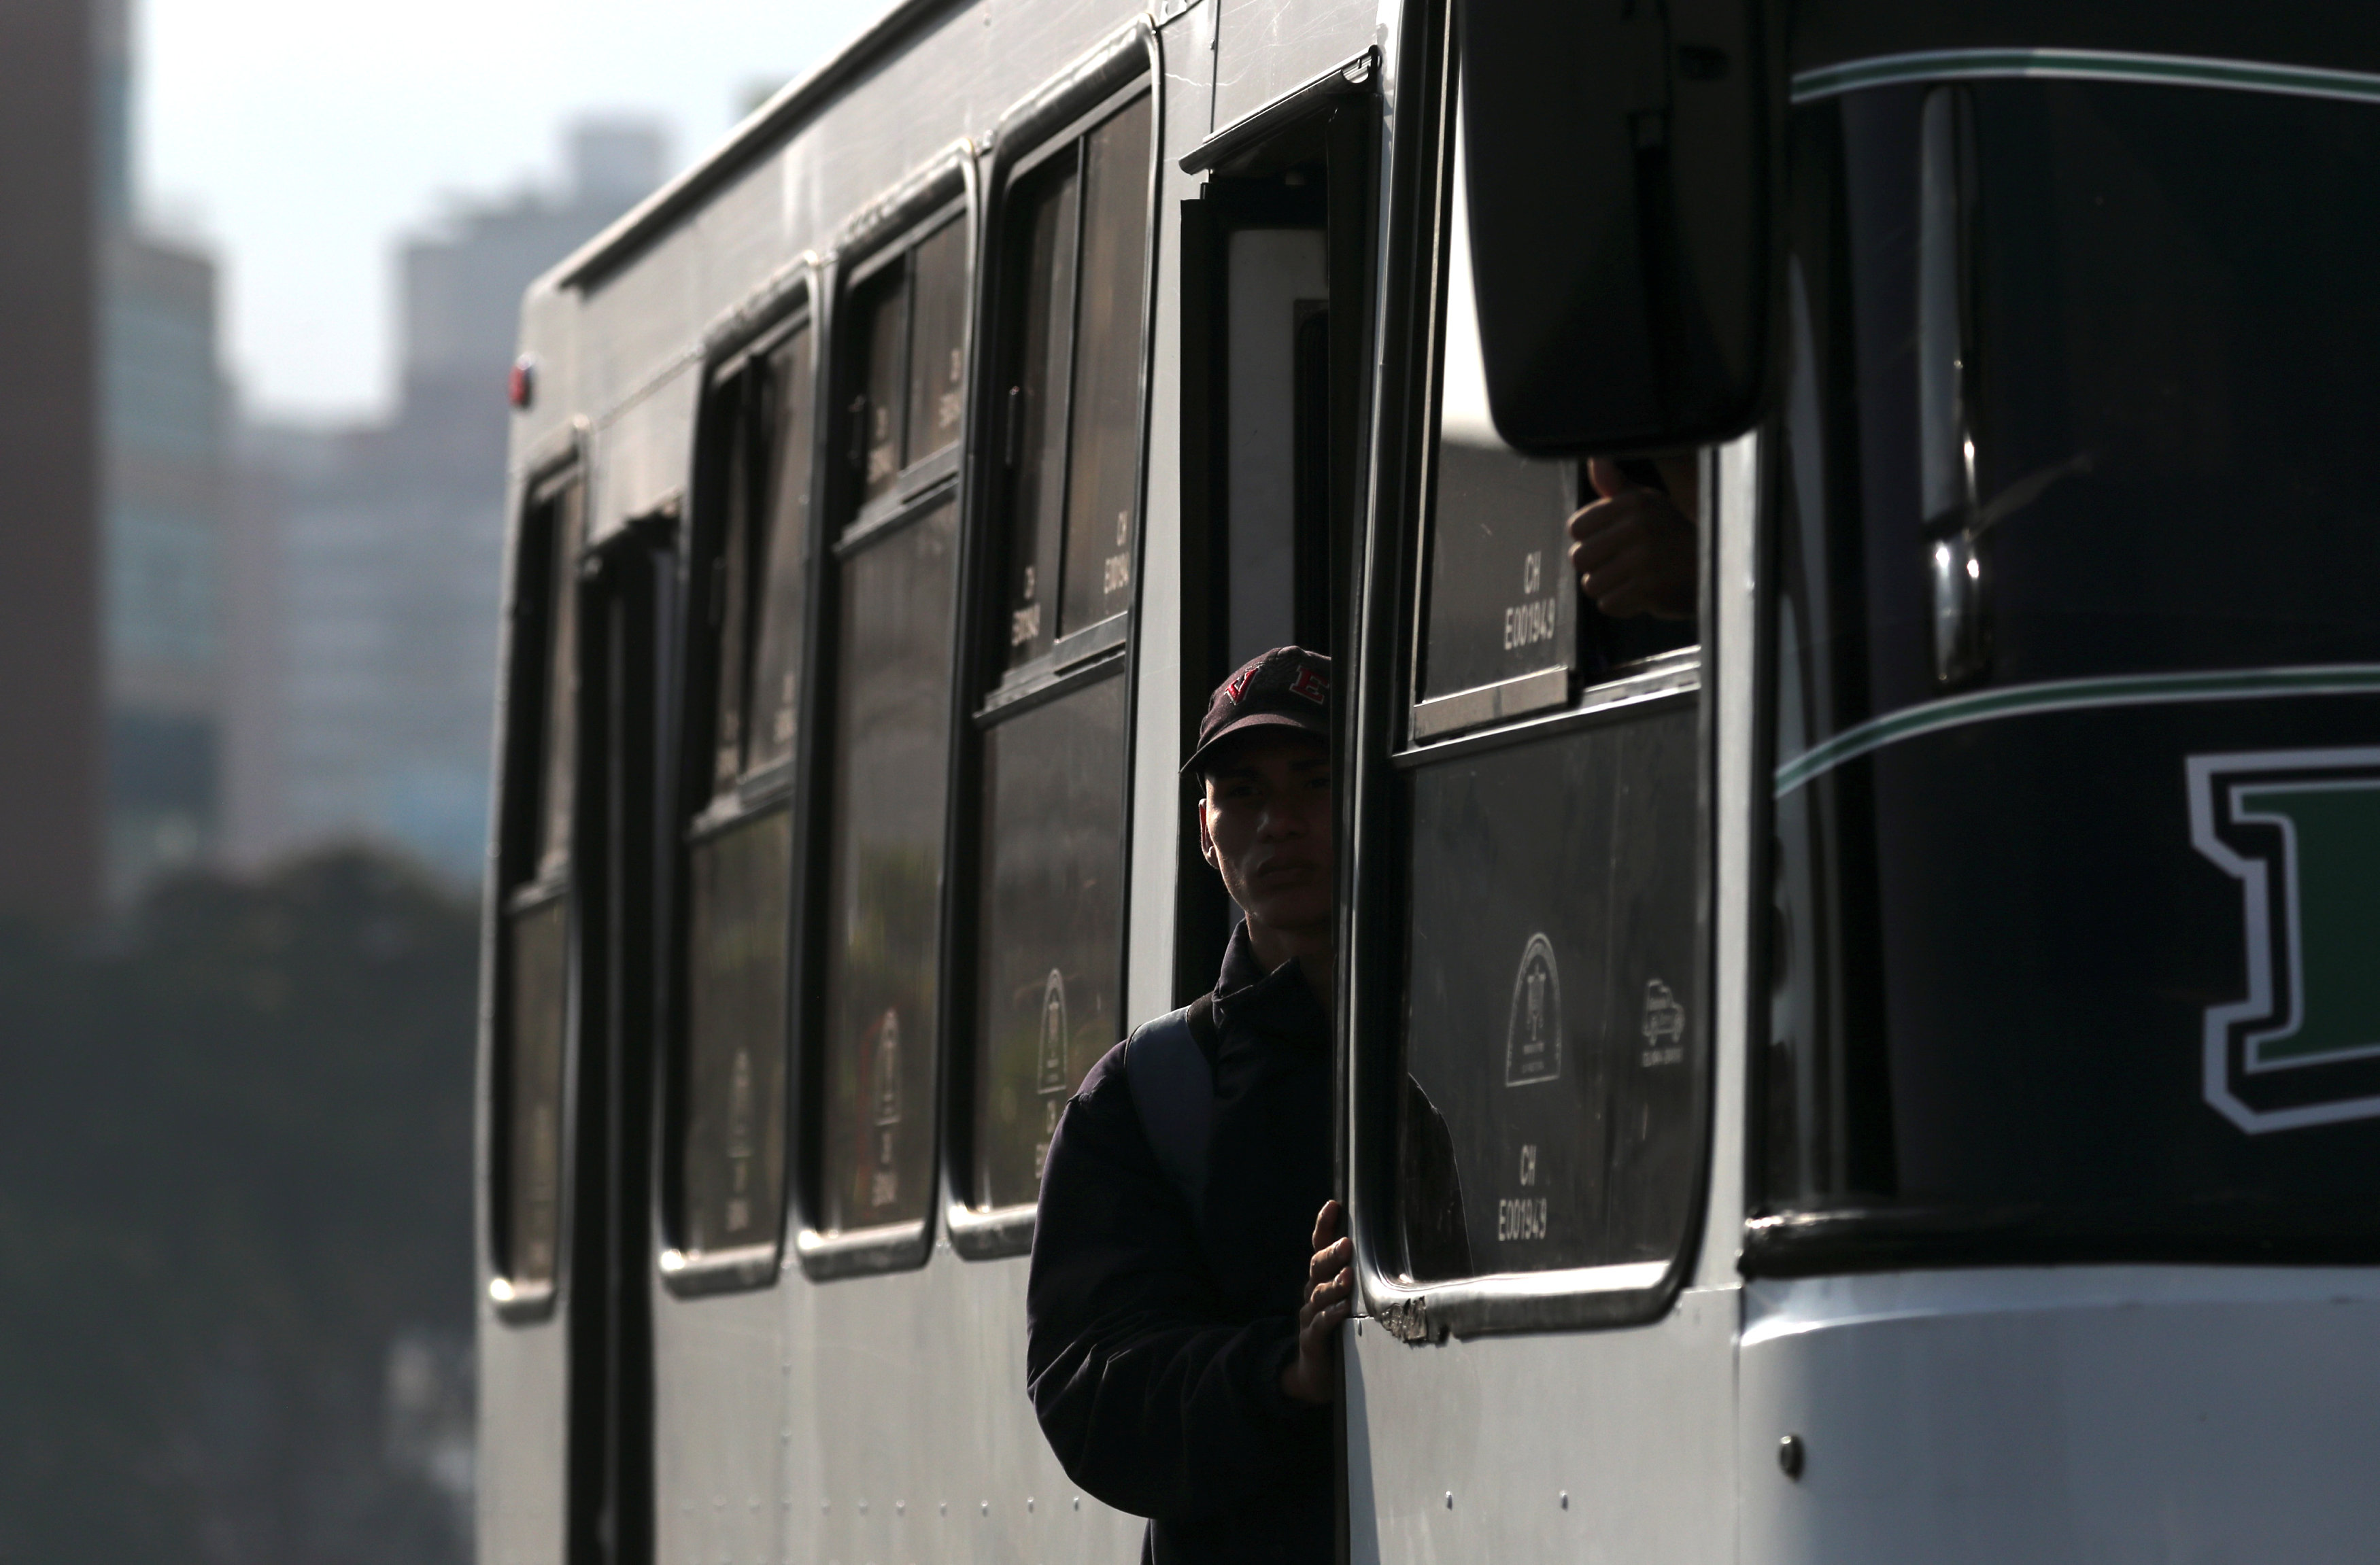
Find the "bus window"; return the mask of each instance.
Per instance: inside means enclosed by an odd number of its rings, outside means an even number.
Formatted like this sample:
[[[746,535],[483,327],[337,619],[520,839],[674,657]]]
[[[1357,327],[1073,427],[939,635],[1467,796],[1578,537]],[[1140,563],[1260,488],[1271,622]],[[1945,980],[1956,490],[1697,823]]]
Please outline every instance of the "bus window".
[[[1500,1273],[1594,1271],[1582,1289],[1645,1290],[1659,1282],[1682,1244],[1702,1140],[1699,1107],[1706,1020],[1698,984],[1699,746],[1691,623],[1670,628],[1667,672],[1653,676],[1642,649],[1606,639],[1567,562],[1566,520],[1579,499],[1574,465],[1525,460],[1497,439],[1488,421],[1456,161],[1449,162],[1437,411],[1423,540],[1427,597],[1416,618],[1412,746],[1398,758],[1405,786],[1404,1080],[1396,1099],[1396,1182],[1404,1275],[1418,1283]],[[1516,734],[1487,732],[1523,716],[1532,724]]]
[[[869,1231],[914,1226],[931,1210],[935,1174],[942,911],[956,649],[958,508],[953,452],[965,416],[968,220],[953,214],[867,261],[847,305],[861,325],[838,372],[843,385],[858,387],[845,431],[857,503],[843,515],[833,577],[832,686],[818,851],[824,868],[812,1064],[817,1142],[811,1242],[867,1234],[827,1268],[872,1267],[885,1258],[878,1241],[906,1244],[907,1236]]]
[[[688,1117],[683,1134],[681,1244],[686,1259],[755,1244],[774,1248],[782,1212],[790,833],[788,811],[778,807],[717,832],[692,848],[687,939]]]
[[[1431,511],[1427,627],[1422,642],[1417,724],[1426,734],[1460,726],[1463,711],[1485,717],[1560,704],[1569,698],[1581,599],[1568,573],[1565,521],[1577,503],[1574,463],[1526,459],[1500,442],[1490,422],[1471,276],[1467,223],[1450,222]],[[1455,211],[1462,212],[1462,159],[1458,151],[1453,176]],[[1497,698],[1463,700],[1470,693],[1493,691]]]
[[[1002,409],[1011,474],[1006,534],[1006,600],[999,627],[1007,667],[1028,663],[1048,653],[1057,629],[1052,601],[1061,567],[1065,467],[1065,398],[1072,351],[1079,176],[1074,159],[1066,159],[1016,198],[1021,306],[1014,370]]]
[[[548,565],[552,576],[542,605],[549,631],[542,693],[543,736],[540,748],[538,872],[540,879],[564,870],[569,855],[575,795],[577,641],[577,558],[584,538],[584,486],[575,482],[547,502],[544,529],[553,554]]]
[[[713,448],[696,518],[698,575],[689,673],[710,685],[709,698],[687,705],[710,713],[709,786],[686,830],[687,905],[682,973],[683,1042],[674,1111],[670,1273],[701,1273],[705,1260],[731,1259],[738,1275],[756,1282],[772,1278],[783,1209],[792,851],[789,799],[806,606],[813,405],[811,331],[800,323],[714,373],[706,409]]]
[[[913,345],[909,358],[906,460],[911,465],[952,446],[959,437],[964,406],[964,369],[967,307],[965,224],[953,221],[918,245],[914,253]]]
[[[507,933],[511,995],[507,1013],[509,1049],[505,1280],[515,1297],[551,1287],[556,1277],[559,1230],[563,1089],[566,1002],[568,904],[559,895],[511,917]]]
[[[2369,1255],[2380,1206],[2380,1012],[2369,977],[2372,845],[2380,840],[2380,629],[2368,586],[2380,573],[2380,313],[2358,256],[2380,264],[2380,228],[2362,195],[2380,176],[2380,114],[2370,103],[2154,82],[2022,80],[1900,84],[1818,101],[1795,111],[1784,457],[1778,478],[1775,861],[1764,1200],[1746,1265],[2126,1260],[2317,1260]]]
[[[1126,715],[1123,631],[1135,569],[1150,165],[1150,104],[1145,91],[1039,159],[1012,186],[1006,237],[1014,286],[1004,304],[1013,333],[1001,354],[1009,380],[1004,568],[992,666],[1004,672],[984,700],[982,745],[972,1205],[984,1209],[1032,1203],[1056,1116],[1086,1071],[1120,1037]]]
[[[536,1304],[550,1296],[558,1276],[571,956],[570,853],[576,761],[577,564],[584,527],[583,485],[575,474],[537,490],[524,520],[516,657],[521,668],[516,698],[536,715],[507,771],[523,789],[514,807],[528,830],[511,834],[504,858],[504,913],[501,970],[506,992],[500,1009],[502,1127],[495,1207],[499,1242],[497,1292],[499,1303]]]
[[[1570,702],[1576,685],[1594,685],[1648,672],[1664,654],[1675,654],[1697,640],[1693,622],[1605,616],[1582,595],[1568,562],[1568,518],[1597,496],[1577,462],[1525,458],[1500,441],[1490,421],[1472,279],[1459,133],[1447,247],[1437,432],[1431,471],[1425,634],[1420,637],[1414,726],[1420,739]],[[1654,465],[1630,462],[1628,475],[1652,486],[1663,481]]]
[[[1136,513],[1150,152],[1150,112],[1145,97],[1085,137],[1083,252],[1070,453],[1063,605],[1059,634],[1075,634],[1124,611],[1131,603],[1133,518]]]
[[[763,418],[775,428],[762,567],[755,571],[764,598],[752,663],[747,766],[755,772],[792,758],[795,733],[808,587],[815,392],[811,334],[805,327],[771,356],[767,382],[775,402]]]
[[[1125,682],[1111,675],[1061,702],[1030,708],[987,732],[984,742],[985,843],[978,920],[982,971],[977,1012],[981,1061],[977,1106],[978,1200],[986,1208],[1033,1202],[1057,1115],[1089,1067],[1121,1036],[1117,990],[1122,965]]]
[[[915,1221],[929,1210],[935,1112],[940,900],[942,881],[955,576],[956,505],[946,499],[895,528],[877,531],[843,565],[827,910],[820,1231],[832,1233]]]
[[[893,491],[903,465],[903,403],[900,392],[908,302],[906,259],[882,273],[853,301],[849,310],[860,328],[865,345],[865,370],[853,407],[854,437],[860,462],[863,500],[873,501]]]

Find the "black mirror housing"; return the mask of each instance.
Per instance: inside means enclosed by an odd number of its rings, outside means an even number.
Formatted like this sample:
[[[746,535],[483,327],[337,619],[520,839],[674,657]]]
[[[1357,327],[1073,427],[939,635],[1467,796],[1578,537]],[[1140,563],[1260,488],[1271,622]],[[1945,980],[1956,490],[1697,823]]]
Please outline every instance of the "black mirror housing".
[[[1767,389],[1779,267],[1774,243],[1785,86],[1771,0],[1457,0],[1470,237],[1489,407],[1498,433],[1518,451],[1539,455],[1672,448],[1730,438],[1758,418]]]

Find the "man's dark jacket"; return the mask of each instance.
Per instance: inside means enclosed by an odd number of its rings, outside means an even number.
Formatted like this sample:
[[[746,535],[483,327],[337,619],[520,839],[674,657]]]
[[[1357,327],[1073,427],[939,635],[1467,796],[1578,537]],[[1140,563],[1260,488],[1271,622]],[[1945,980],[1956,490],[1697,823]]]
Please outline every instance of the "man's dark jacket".
[[[1151,1519],[1143,1559],[1162,1565],[1219,1561],[1325,1564],[1333,1558],[1330,1409],[1293,1404],[1280,1391],[1280,1375],[1293,1355],[1316,1218],[1329,1193],[1329,1019],[1293,962],[1265,976],[1240,927],[1228,947],[1214,1001],[1214,1099],[1204,1196],[1196,1212],[1160,1168],[1135,1107],[1122,1044],[1094,1066],[1060,1120],[1045,1165],[1028,1289],[1028,1387],[1041,1427],[1068,1474],[1087,1492],[1120,1509]]]

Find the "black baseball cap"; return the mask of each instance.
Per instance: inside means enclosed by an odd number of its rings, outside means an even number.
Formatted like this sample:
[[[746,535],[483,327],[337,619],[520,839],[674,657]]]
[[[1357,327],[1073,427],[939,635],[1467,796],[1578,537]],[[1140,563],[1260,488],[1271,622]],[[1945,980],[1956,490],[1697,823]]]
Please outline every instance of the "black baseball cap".
[[[1198,731],[1196,746],[1181,766],[1184,773],[1194,772],[1220,742],[1232,735],[1259,727],[1289,727],[1329,741],[1330,660],[1326,656],[1293,646],[1273,649],[1246,662],[1215,689]]]

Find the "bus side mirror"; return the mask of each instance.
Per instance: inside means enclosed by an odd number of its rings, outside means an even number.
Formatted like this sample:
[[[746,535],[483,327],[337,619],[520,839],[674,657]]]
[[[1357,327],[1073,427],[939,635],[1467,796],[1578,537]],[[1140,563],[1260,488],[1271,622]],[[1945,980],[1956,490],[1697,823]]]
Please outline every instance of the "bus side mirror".
[[[1471,249],[1490,413],[1503,441],[1530,455],[1673,448],[1731,437],[1756,419],[1767,382],[1773,297],[1779,292],[1773,231],[1785,88],[1770,0],[1457,0]]]

